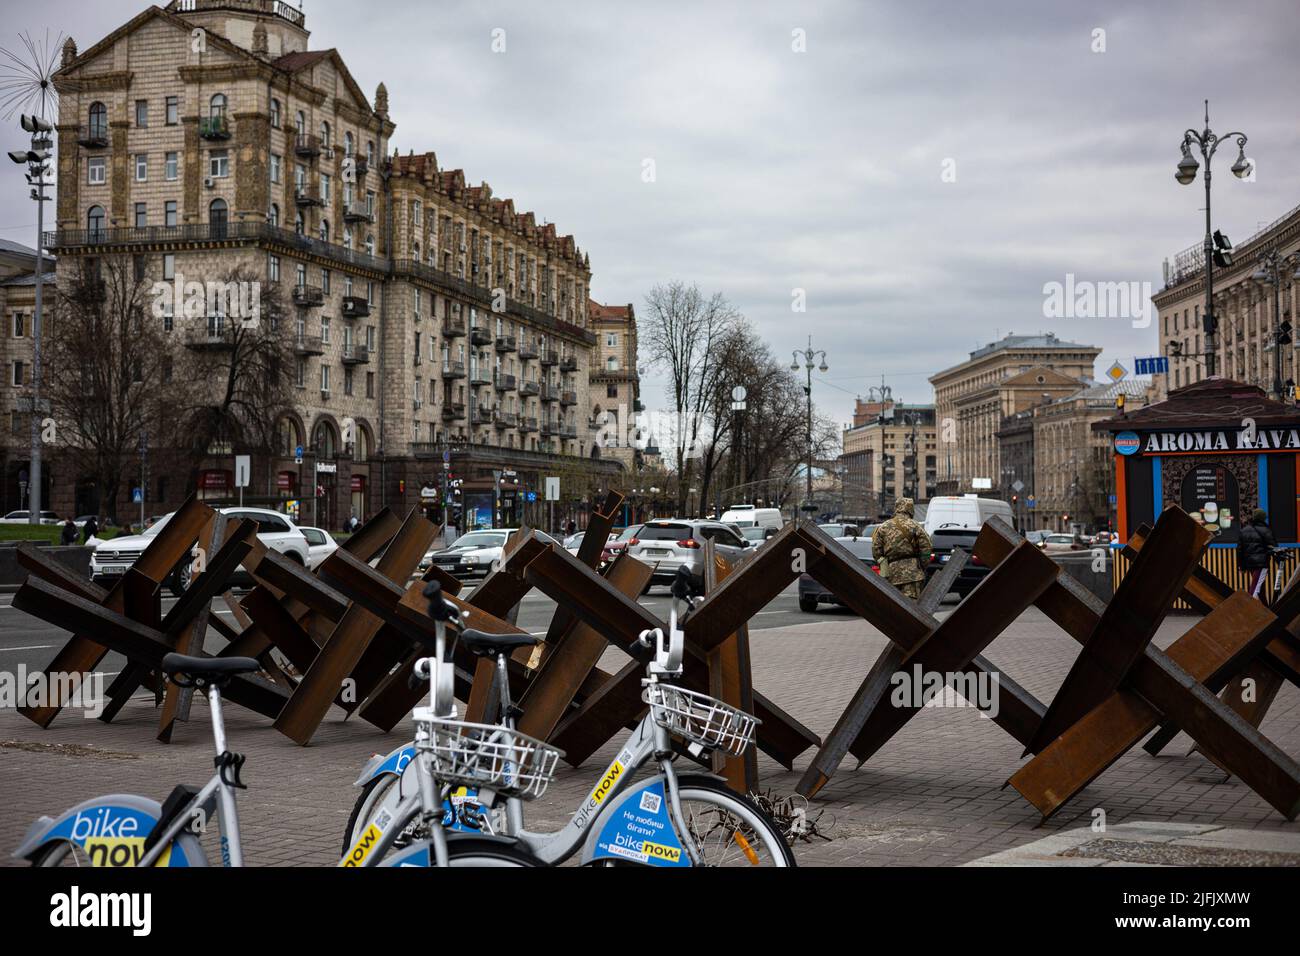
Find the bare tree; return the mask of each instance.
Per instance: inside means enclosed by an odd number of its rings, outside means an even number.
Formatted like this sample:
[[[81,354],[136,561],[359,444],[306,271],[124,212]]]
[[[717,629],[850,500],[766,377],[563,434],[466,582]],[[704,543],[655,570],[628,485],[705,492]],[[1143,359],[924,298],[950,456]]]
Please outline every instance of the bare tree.
[[[266,454],[274,450],[276,424],[293,407],[296,360],[287,314],[276,287],[263,287],[249,271],[237,267],[221,283],[228,290],[255,290],[258,308],[255,317],[230,314],[236,310],[208,305],[203,316],[185,318],[185,332],[192,346],[184,375],[190,388],[177,409],[178,420],[184,423],[185,446],[192,460],[201,460],[216,448]]]
[[[59,271],[69,276],[56,293],[53,321],[46,324],[44,348],[49,371],[45,388],[55,426],[54,442],[73,451],[85,476],[94,482],[102,512],[116,520],[117,496],[137,456],[142,433],[156,446],[173,440],[171,411],[181,389],[174,374],[177,346],[152,317],[151,283],[145,281],[138,261],[127,255],[113,255],[66,262]]]
[[[708,416],[714,404],[723,369],[721,345],[734,330],[741,317],[720,292],[706,299],[697,286],[676,281],[666,285],[656,285],[646,297],[647,308],[643,336],[652,364],[665,369],[669,378],[669,396],[676,421],[672,431],[674,465],[678,472],[677,505],[680,513],[684,513],[688,494],[696,475],[696,459],[707,431]]]

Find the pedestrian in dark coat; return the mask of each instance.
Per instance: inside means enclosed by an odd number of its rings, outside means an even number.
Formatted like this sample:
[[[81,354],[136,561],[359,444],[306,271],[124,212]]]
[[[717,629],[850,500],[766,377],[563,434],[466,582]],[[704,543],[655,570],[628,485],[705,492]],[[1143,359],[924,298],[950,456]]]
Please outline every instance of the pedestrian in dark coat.
[[[1267,513],[1261,509],[1255,509],[1250,520],[1241,527],[1237,549],[1238,567],[1250,574],[1250,588],[1252,597],[1258,597],[1273,553],[1277,546],[1274,536],[1268,524]]]
[[[90,516],[83,527],[83,544],[87,543],[89,540],[97,534],[98,528],[97,520],[95,516]]]
[[[75,544],[78,534],[78,530],[73,519],[70,516],[65,522],[62,528],[61,537],[61,542],[63,546],[70,546]]]

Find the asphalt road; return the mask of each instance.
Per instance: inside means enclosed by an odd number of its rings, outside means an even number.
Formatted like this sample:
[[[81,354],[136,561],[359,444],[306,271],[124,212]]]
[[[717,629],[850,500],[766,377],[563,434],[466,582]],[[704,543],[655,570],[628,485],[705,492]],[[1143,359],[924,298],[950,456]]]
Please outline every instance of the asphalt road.
[[[12,607],[13,594],[2,594],[0,598],[0,673],[19,674],[22,666],[28,675],[47,665],[69,637],[68,633]],[[753,618],[750,629],[763,629],[793,625],[815,625],[819,619],[850,615],[845,609],[824,606],[815,614],[804,613],[798,607],[797,584],[792,584]],[[555,608],[554,601],[534,591],[523,600],[518,619],[519,626],[533,633],[544,634]],[[666,588],[656,587],[648,594],[641,596],[639,602],[663,620],[668,616],[670,600]],[[109,681],[122,669],[124,658],[111,652],[98,667]],[[214,632],[209,632],[208,650],[215,653],[225,642]],[[228,610],[214,603],[213,610],[233,623],[233,617]],[[164,614],[174,605],[175,599],[169,595],[162,600]]]

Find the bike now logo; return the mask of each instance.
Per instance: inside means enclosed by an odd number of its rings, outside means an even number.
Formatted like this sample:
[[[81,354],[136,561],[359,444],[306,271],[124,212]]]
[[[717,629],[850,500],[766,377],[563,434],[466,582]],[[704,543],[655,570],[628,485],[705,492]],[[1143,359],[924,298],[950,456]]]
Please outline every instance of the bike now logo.
[[[56,893],[51,898],[50,925],[57,928],[130,928],[136,937],[148,936],[151,932],[152,897],[150,893],[107,893],[83,892],[74,884],[68,893]]]

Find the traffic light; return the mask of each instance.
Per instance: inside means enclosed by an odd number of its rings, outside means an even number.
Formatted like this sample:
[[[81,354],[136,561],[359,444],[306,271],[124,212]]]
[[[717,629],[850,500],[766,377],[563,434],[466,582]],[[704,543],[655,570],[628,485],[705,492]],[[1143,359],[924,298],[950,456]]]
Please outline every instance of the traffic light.
[[[1011,501],[1014,506],[1018,501],[1018,495],[1013,493]]]
[[[1226,236],[1219,230],[1215,230],[1213,237],[1214,244],[1213,259],[1215,266],[1221,268],[1229,268],[1233,263],[1232,255],[1233,249],[1232,245]]]
[[[399,494],[405,494],[406,490],[406,483],[404,479],[399,479],[398,484],[398,488]]]
[[[1277,341],[1278,346],[1290,344],[1292,341],[1292,337],[1291,333],[1293,328],[1290,322],[1284,320],[1279,327]]]

